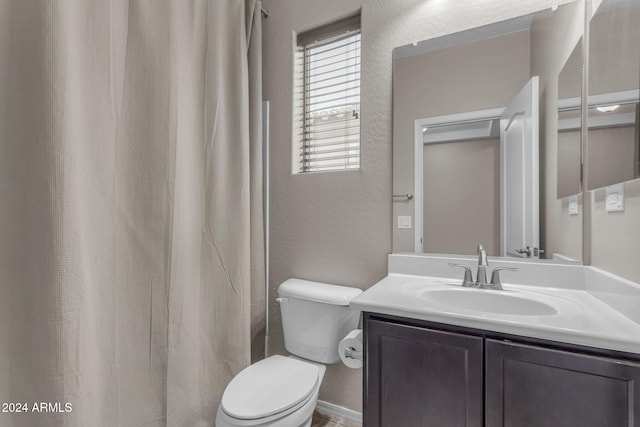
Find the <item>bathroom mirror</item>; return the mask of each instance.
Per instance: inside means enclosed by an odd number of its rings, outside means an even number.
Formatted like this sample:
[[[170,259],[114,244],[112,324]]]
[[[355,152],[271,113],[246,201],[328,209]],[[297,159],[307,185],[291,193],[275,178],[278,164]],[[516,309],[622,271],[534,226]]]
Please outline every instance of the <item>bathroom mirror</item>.
[[[569,197],[573,197],[569,202],[572,215],[578,215],[577,199],[581,189],[581,150],[582,98],[583,44],[581,38],[576,45],[561,71],[558,78],[558,114],[557,177],[557,199]]]
[[[532,259],[553,258],[569,237],[581,247],[581,232],[566,237],[557,217],[565,214],[560,204],[546,202],[551,195],[556,200],[556,171],[557,119],[549,120],[558,112],[557,78],[584,33],[584,2],[575,0],[555,8],[477,28],[396,48],[394,54],[393,99],[393,252],[408,252],[473,254],[481,242],[489,255],[528,257]],[[534,143],[517,145],[510,141],[521,141],[521,137],[534,138]],[[550,156],[554,165],[547,164]]]
[[[640,150],[639,126],[640,50],[640,2],[636,0],[603,0],[590,21],[588,87],[588,125],[586,159],[587,168],[586,189],[590,190],[628,181],[639,178]]]

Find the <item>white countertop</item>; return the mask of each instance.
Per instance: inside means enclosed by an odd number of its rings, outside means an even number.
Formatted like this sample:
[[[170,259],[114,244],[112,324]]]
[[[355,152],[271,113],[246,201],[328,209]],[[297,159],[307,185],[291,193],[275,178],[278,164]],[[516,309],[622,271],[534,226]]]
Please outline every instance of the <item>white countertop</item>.
[[[559,274],[558,279],[559,286],[551,286],[548,282],[540,286],[510,283],[503,279],[503,291],[489,290],[469,290],[473,292],[499,292],[506,296],[521,297],[553,307],[554,314],[531,315],[485,312],[438,304],[422,296],[434,290],[459,291],[464,292],[468,289],[460,286],[461,279],[453,276],[459,272],[450,273],[451,277],[408,274],[393,271],[397,265],[404,265],[406,259],[392,262],[390,255],[390,274],[352,301],[350,307],[363,311],[423,320],[541,339],[640,354],[640,324],[618,307],[605,303],[606,298],[598,297],[602,290],[581,281],[575,277],[589,277],[593,281],[593,271],[576,275],[576,266],[569,266],[570,281]],[[640,297],[640,288],[629,284],[626,289],[625,298],[628,302]],[[428,265],[423,269],[437,272],[450,271],[437,265]],[[628,305],[640,311],[640,298]],[[518,277],[518,273],[512,273],[504,279]],[[435,259],[436,264],[452,260]],[[597,292],[588,292],[592,286]],[[542,270],[550,267],[541,265]],[[582,270],[591,268],[579,266]]]

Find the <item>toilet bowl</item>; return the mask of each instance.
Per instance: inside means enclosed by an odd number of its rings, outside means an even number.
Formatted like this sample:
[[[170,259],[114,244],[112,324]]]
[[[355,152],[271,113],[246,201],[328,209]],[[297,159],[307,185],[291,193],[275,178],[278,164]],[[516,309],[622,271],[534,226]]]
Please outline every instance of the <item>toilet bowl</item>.
[[[225,390],[216,417],[216,427],[309,427],[317,403],[320,386],[326,370],[325,363],[339,363],[338,343],[348,332],[357,327],[360,312],[349,309],[350,301],[363,292],[359,289],[289,278],[278,289],[282,317],[285,349],[296,356],[274,355],[251,365],[234,377]]]
[[[226,389],[219,407],[216,422],[216,427],[234,427],[238,426],[265,427],[287,427],[310,426],[313,413],[317,403],[319,389],[326,369],[324,365],[303,361],[292,356],[275,355],[251,365],[235,377]]]

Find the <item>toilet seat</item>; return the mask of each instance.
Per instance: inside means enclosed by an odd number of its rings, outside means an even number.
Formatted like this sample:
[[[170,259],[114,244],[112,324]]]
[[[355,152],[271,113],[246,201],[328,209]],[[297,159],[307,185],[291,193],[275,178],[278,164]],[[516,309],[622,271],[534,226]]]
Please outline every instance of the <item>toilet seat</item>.
[[[246,368],[233,379],[226,389],[222,397],[221,408],[226,415],[239,421],[243,420],[247,422],[278,418],[295,411],[308,402],[318,387],[319,381],[319,369],[317,365],[289,357],[275,355],[254,364]]]

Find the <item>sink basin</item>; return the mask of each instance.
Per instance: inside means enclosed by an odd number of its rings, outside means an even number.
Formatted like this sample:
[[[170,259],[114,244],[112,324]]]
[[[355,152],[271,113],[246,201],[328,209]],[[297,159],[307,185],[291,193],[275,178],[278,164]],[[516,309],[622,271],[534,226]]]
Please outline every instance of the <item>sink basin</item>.
[[[504,291],[482,290],[464,288],[464,289],[443,289],[423,291],[420,295],[422,299],[437,305],[479,312],[487,312],[499,314],[531,316],[547,316],[557,314],[557,311],[553,306],[531,299],[506,293]]]

